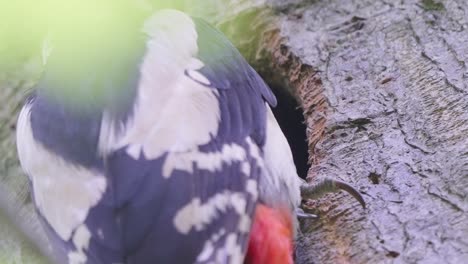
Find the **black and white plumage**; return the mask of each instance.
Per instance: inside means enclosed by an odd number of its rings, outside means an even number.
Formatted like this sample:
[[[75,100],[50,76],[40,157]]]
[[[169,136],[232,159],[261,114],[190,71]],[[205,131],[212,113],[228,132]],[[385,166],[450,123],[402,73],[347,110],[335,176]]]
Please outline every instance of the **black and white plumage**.
[[[17,131],[18,152],[22,167],[30,177],[34,201],[47,230],[59,262],[78,263],[242,263],[244,257],[254,210],[258,203],[289,208],[292,212],[300,201],[299,187],[302,182],[297,175],[288,144],[270,110],[276,103],[276,99],[268,87],[224,36],[200,19],[192,18],[178,11],[164,10],[157,13],[145,22],[141,32],[130,34],[130,51],[124,57],[110,58],[108,69],[80,68],[72,83],[59,79],[60,68],[53,61],[61,54],[60,46],[52,50],[47,69],[35,93],[27,102],[20,114]],[[92,91],[95,86],[101,89],[97,96]]]

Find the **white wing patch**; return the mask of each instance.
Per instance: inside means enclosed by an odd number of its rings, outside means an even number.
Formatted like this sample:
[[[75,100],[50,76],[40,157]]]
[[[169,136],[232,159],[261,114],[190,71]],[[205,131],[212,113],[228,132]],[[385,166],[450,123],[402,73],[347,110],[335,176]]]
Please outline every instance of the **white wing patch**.
[[[218,253],[217,259],[218,263],[242,263],[244,258],[244,255],[241,247],[237,240],[238,240],[238,235],[234,233],[232,233],[228,235],[224,249],[225,250],[219,250]],[[229,258],[229,262],[227,261]]]
[[[219,122],[219,104],[214,92],[204,87],[200,88],[200,85],[184,76],[181,81],[174,87],[169,87],[173,93],[164,95],[164,90],[157,96],[142,95],[137,103],[137,107],[134,120],[130,121],[130,125],[124,136],[116,146],[118,147],[129,146],[129,155],[137,159],[142,151],[147,159],[155,159],[162,155],[165,151],[185,151],[199,145],[207,144],[211,138],[211,134],[216,134]],[[145,102],[146,98],[166,98],[160,102]]]
[[[122,135],[115,135],[112,129],[113,125],[111,120],[105,116],[102,124],[99,147],[101,153],[107,153],[122,147],[127,147],[127,153],[137,160],[142,152],[147,159],[156,159],[166,152],[180,152],[192,149],[196,146],[208,143],[218,130],[220,116],[219,103],[217,96],[218,92],[205,86],[209,81],[197,71],[205,65],[194,56],[198,53],[196,28],[190,17],[180,12],[172,10],[165,10],[157,13],[146,23],[143,30],[150,38],[147,43],[147,51],[140,69],[141,74],[133,116],[128,122]],[[186,72],[192,73],[187,76]]]
[[[62,239],[66,241],[70,239],[73,231],[85,220],[90,208],[97,204],[102,197],[107,185],[105,177],[98,173],[79,166],[72,166],[59,157],[46,149],[34,140],[30,122],[30,105],[26,105],[22,110],[18,119],[17,140],[18,155],[23,168],[30,178],[33,188],[34,200],[38,209],[52,227]]]
[[[246,206],[247,204],[245,194],[236,192],[224,191],[224,192],[216,194],[209,199],[202,205],[200,198],[193,198],[191,202],[178,211],[174,219],[174,225],[179,232],[183,234],[188,234],[193,229],[200,231],[204,229],[206,225],[210,224],[215,219],[218,217],[218,212],[225,212],[228,208],[232,208],[240,215],[241,219],[240,224],[242,224],[242,232],[247,232],[250,226],[250,219],[246,212]]]
[[[262,168],[264,167],[264,158],[263,158],[259,148],[257,144],[256,146],[256,142],[255,144],[249,136],[246,140],[247,143],[249,147],[249,152],[252,157],[253,158],[254,158],[257,163],[258,166]]]
[[[254,179],[249,179],[248,181],[247,179],[246,188],[247,192],[251,194],[254,200],[257,200],[258,198],[258,186],[257,181],[253,180]]]
[[[213,172],[221,170],[223,164],[230,165],[235,162],[242,162],[242,167],[248,167],[243,169],[243,173],[248,176],[250,173],[249,165],[246,161],[246,154],[245,150],[242,146],[232,143],[234,144],[225,144],[220,152],[203,152],[196,150],[185,152],[179,152],[169,153],[163,167],[163,177],[169,178],[174,170],[181,170],[192,173],[195,166],[200,169],[209,170],[207,171]]]
[[[76,249],[76,250],[69,253],[68,256],[69,260],[69,264],[81,264],[86,263],[87,259],[86,253],[84,251],[88,249],[90,240],[91,238],[91,233],[90,233],[88,228],[84,225],[80,225],[75,232],[72,241]]]
[[[200,263],[207,262],[210,258],[215,253],[215,249],[214,245],[220,238],[226,234],[226,230],[221,228],[218,232],[213,234],[210,239],[205,241],[203,248],[200,254],[198,255],[196,263]]]
[[[226,234],[226,230],[222,229],[217,233],[213,234],[211,238],[205,242],[202,250],[197,259],[196,263],[230,263],[234,264],[243,263],[244,257],[241,246],[238,242],[238,234],[234,233],[230,233]],[[215,245],[222,237],[225,237],[225,244],[215,247]]]

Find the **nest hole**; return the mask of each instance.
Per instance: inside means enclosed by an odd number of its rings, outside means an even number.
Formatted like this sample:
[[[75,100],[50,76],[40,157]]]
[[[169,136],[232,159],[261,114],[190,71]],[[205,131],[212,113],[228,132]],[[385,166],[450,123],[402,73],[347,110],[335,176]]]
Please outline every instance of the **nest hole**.
[[[295,97],[285,88],[274,84],[269,84],[277,98],[278,106],[272,109],[275,116],[283,132],[284,133],[291,148],[298,175],[305,180],[309,167],[308,161],[309,157],[306,130],[307,127],[304,120],[303,111]]]

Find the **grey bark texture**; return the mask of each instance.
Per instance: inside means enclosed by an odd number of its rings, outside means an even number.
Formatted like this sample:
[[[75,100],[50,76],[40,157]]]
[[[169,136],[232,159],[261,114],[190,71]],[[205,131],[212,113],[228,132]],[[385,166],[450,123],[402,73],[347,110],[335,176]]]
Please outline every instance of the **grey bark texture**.
[[[183,0],[186,11],[209,19],[231,38],[244,55],[270,84],[287,90],[296,98],[303,110],[306,122],[311,167],[307,176],[312,183],[326,177],[340,179],[357,186],[369,205],[365,211],[348,195],[342,193],[329,195],[317,201],[307,201],[307,207],[320,216],[319,220],[302,222],[300,235],[297,242],[297,263],[467,263],[468,257],[468,2],[461,0],[434,1],[430,0],[339,0],[321,1],[305,0],[207,1]],[[1,208],[17,225],[7,224],[7,217],[0,217],[0,263],[34,263],[39,260],[39,253],[27,244],[30,239],[42,240],[27,193],[27,180],[17,167],[13,130],[19,103],[25,90],[34,83],[34,78],[21,76],[37,76],[38,71],[33,59],[19,74],[1,76],[0,141],[3,149],[0,161],[1,198],[9,203],[0,203]],[[27,238],[12,230],[13,225],[27,234]]]
[[[31,202],[29,191],[29,182],[21,170],[18,163],[15,141],[15,128],[17,116],[28,89],[32,87],[40,71],[39,63],[36,57],[26,62],[12,64],[8,63],[9,67],[2,66],[0,73],[0,144],[1,148],[0,163],[0,264],[46,263],[42,255],[47,253],[47,243]],[[39,248],[43,250],[41,255]]]
[[[248,8],[236,14],[232,20],[220,23],[220,28],[232,37],[247,57],[270,83],[280,83],[294,95],[303,109],[306,120],[311,168],[307,176],[311,182],[327,177],[344,180],[358,186],[369,206],[363,211],[355,201],[345,194],[330,195],[320,200],[307,203],[321,219],[304,223],[298,242],[297,263],[466,263],[468,258],[468,9],[466,1],[335,1],[268,1],[270,11],[263,8]]]

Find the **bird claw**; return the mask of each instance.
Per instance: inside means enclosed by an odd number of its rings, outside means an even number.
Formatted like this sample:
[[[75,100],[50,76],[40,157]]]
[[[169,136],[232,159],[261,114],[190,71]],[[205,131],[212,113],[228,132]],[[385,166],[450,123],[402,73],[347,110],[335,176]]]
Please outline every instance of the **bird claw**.
[[[318,217],[317,215],[304,212],[304,210],[300,208],[296,208],[296,214],[297,218],[302,219],[317,219]]]
[[[335,192],[342,190],[346,191],[350,194],[360,203],[363,208],[366,208],[366,203],[362,196],[355,188],[348,184],[344,182],[336,180],[329,179],[325,179],[315,185],[309,185],[305,184],[301,186],[301,195],[303,199],[317,199],[324,195],[328,193]]]

